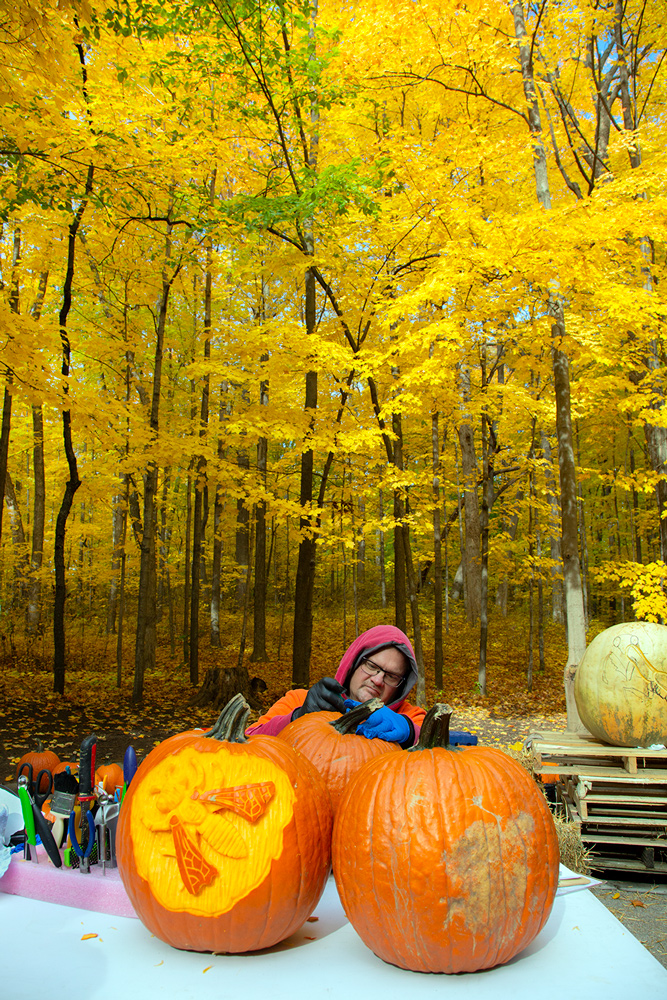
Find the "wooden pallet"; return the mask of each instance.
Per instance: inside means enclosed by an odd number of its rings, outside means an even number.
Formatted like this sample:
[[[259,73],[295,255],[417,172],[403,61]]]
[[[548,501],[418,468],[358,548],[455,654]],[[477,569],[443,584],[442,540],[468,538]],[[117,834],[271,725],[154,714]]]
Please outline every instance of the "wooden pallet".
[[[591,851],[591,866],[597,870],[646,872],[661,878],[667,875],[667,750],[650,750],[646,748],[613,747],[586,737],[563,733],[535,732],[525,742],[531,753],[534,770],[541,775],[558,775],[557,792],[569,820],[578,824],[582,841]]]
[[[559,795],[569,820],[579,825],[582,843],[590,850],[589,863],[592,870],[602,872],[610,870],[650,874],[661,880],[667,879],[667,825],[660,828],[626,825],[615,823],[594,823],[583,821],[575,804],[568,795],[563,784],[559,783]]]
[[[542,774],[576,775],[585,774],[592,777],[622,779],[629,782],[654,783],[658,784],[667,782],[667,750],[650,750],[646,748],[617,747],[601,743],[590,737],[564,733],[534,732],[527,737],[526,745],[530,750],[535,771]]]

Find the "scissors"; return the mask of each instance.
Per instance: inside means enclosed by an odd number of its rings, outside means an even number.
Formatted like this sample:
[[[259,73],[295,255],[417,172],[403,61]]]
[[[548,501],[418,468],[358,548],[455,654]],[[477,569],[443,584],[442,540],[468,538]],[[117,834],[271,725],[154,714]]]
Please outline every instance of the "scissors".
[[[53,776],[51,772],[44,768],[38,772],[36,779],[33,780],[33,768],[31,762],[24,762],[20,767],[17,774],[17,778],[23,777],[27,777],[28,789],[35,804],[41,811],[43,805],[47,798],[52,794],[54,785]],[[41,791],[44,787],[44,782],[46,782],[46,791]]]
[[[50,789],[40,794],[31,792],[32,767],[28,764],[22,766],[18,779],[18,793],[21,804],[25,829],[25,835],[24,856],[35,863],[39,862],[37,850],[37,836],[38,834],[45,850],[53,864],[57,867],[61,867],[62,861],[50,827],[42,813],[41,808],[48,794]],[[51,779],[50,787],[53,783],[50,772],[43,771],[38,775],[37,783],[33,785],[33,789],[39,787],[42,773],[47,773]],[[28,778],[23,772],[26,766],[30,769]]]

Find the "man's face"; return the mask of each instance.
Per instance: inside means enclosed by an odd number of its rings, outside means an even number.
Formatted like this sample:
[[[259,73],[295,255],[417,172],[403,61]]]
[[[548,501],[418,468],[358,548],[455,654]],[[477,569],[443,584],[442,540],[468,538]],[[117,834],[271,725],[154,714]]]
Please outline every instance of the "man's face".
[[[386,684],[386,675],[382,672],[377,672],[371,676],[368,671],[372,671],[377,667],[387,671],[391,680],[405,677],[407,670],[406,659],[400,651],[392,646],[370,654],[369,661],[362,660],[352,675],[349,685],[350,697],[356,701],[363,702],[373,698],[380,698],[386,705],[394,700],[397,694],[397,685]]]

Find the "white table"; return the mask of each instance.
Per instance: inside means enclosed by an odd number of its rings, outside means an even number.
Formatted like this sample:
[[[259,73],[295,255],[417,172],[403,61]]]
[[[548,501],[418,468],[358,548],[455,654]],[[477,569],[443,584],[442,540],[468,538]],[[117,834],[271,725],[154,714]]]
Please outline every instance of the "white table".
[[[567,996],[592,1000],[667,1000],[667,971],[587,889],[557,898],[547,925],[531,946],[509,964],[485,972],[452,976],[410,973],[381,962],[363,943],[345,919],[332,878],[315,913],[319,920],[305,924],[291,939],[265,953],[242,956],[220,956],[176,951],[153,937],[138,920],[87,911],[0,892],[0,995],[8,1000],[32,1000],[43,995],[51,1000],[85,1000],[172,997],[176,1000],[320,1000],[422,1000],[561,1000]],[[87,933],[97,933],[96,939],[80,940]]]

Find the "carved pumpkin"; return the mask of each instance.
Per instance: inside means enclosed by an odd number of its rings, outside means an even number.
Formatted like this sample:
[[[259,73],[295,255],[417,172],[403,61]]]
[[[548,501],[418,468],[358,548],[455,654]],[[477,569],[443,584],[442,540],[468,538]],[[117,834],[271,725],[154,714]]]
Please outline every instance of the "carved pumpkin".
[[[113,763],[108,765],[102,765],[95,770],[95,785],[102,783],[105,792],[113,796],[117,787],[122,789],[124,784],[124,776],[123,769],[118,763]]]
[[[619,746],[648,746],[667,743],[667,626],[646,622],[630,622],[614,626],[597,635],[588,646],[576,671],[574,692],[579,715],[589,732],[598,740]]]
[[[60,762],[58,756],[52,751],[48,750],[44,750],[42,742],[37,740],[37,750],[26,753],[19,761],[16,768],[16,777],[18,778],[20,768],[25,763],[31,764],[33,771],[33,777],[36,779],[38,773],[42,770],[46,770],[53,773],[54,769]],[[39,792],[44,792],[48,790],[48,785],[42,777]]]
[[[505,963],[531,942],[546,922],[554,900],[558,880],[559,848],[554,823],[545,799],[528,773],[519,764],[497,749],[478,747],[448,748],[450,707],[438,704],[426,715],[417,747],[382,757],[365,765],[351,781],[343,795],[335,819],[332,850],[334,874],[346,915],[364,942],[383,960],[405,969],[424,972],[470,972]]]
[[[311,761],[323,778],[328,788],[334,813],[342,794],[350,779],[367,761],[401,748],[395,743],[356,735],[356,729],[371,713],[385,704],[379,699],[373,699],[343,714],[328,711],[309,713],[297,719],[282,730],[280,737],[302,753]]]
[[[240,694],[227,705],[211,733],[187,732],[164,741],[141,763],[123,800],[117,832],[117,858],[122,881],[138,915],[152,933],[174,947],[197,951],[243,952],[270,947],[293,933],[313,910],[323,890],[329,870],[332,815],[326,788],[312,764],[277,737],[242,736],[250,709]]]

